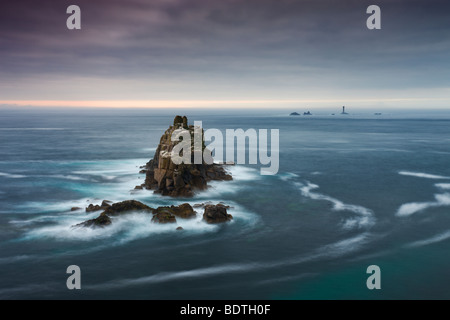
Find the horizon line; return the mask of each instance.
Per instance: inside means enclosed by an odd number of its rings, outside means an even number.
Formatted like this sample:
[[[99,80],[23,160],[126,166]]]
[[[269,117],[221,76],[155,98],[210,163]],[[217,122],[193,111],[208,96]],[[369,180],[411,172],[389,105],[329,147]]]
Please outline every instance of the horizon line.
[[[441,101],[450,100],[445,98],[375,98],[363,99],[353,98],[351,99],[284,99],[248,100],[4,100],[0,101],[0,106],[33,107],[64,107],[87,108],[147,108],[151,109],[170,108],[216,108],[220,107],[235,108],[241,108],[246,105],[248,108],[265,107],[263,108],[273,107],[273,104],[294,104],[298,103],[321,104],[335,104],[337,108],[348,103],[364,103],[407,102],[434,101]],[[326,108],[331,106],[316,106],[316,108]],[[377,106],[381,108],[387,106]]]

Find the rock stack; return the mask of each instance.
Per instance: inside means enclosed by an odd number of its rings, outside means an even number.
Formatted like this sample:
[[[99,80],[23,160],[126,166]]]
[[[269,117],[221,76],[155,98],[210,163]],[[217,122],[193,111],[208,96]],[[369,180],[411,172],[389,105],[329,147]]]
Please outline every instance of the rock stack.
[[[174,131],[178,129],[183,129],[188,130],[189,134],[194,138],[194,125],[188,125],[188,121],[186,116],[176,116],[173,125],[168,128],[162,136],[153,158],[146,165],[142,167],[140,172],[146,174],[145,184],[136,187],[136,189],[146,188],[160,194],[175,197],[189,197],[193,196],[195,190],[202,190],[207,188],[207,182],[213,180],[232,180],[232,177],[225,170],[222,165],[216,164],[207,164],[203,159],[201,164],[194,164],[194,153],[191,154],[191,164],[184,163],[177,165],[172,161],[171,156],[173,148],[180,141],[172,141],[171,138]],[[202,155],[205,150],[204,138],[202,129]],[[194,150],[194,139],[191,139],[191,150]]]

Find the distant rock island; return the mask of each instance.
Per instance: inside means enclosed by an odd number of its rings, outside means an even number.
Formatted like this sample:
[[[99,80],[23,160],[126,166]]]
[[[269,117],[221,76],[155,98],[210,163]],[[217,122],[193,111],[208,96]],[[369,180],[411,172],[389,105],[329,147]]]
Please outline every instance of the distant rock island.
[[[290,116],[299,116],[301,115],[297,112],[294,112],[290,113]],[[311,115],[313,114],[309,111],[305,112],[304,111],[303,115]]]
[[[171,140],[172,133],[177,129],[181,128],[189,131],[192,137],[194,134],[194,125],[188,125],[188,121],[186,116],[176,116],[174,120],[173,125],[169,127],[161,137],[160,142],[157,148],[154,156],[146,165],[141,167],[141,172],[146,174],[145,183],[135,188],[138,189],[148,189],[165,196],[178,197],[193,197],[195,190],[203,190],[208,187],[207,182],[213,180],[232,180],[232,176],[226,172],[222,164],[206,164],[203,159],[203,164],[195,164],[192,157],[192,164],[185,164],[175,165],[171,159],[171,153],[175,145],[178,143]],[[205,150],[204,137],[202,132],[202,154]],[[194,142],[192,138],[191,145],[192,150]]]

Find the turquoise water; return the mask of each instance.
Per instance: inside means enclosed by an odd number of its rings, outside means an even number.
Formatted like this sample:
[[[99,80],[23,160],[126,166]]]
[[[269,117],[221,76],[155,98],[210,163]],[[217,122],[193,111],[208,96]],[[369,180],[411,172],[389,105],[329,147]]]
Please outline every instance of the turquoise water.
[[[446,254],[450,237],[450,115],[426,116],[398,113],[375,116],[371,113],[345,116],[324,114],[310,117],[288,117],[289,112],[244,112],[234,115],[230,112],[208,112],[197,110],[186,112],[190,122],[201,119],[204,128],[280,129],[280,170],[276,176],[260,176],[258,166],[238,165],[230,168],[234,181],[213,183],[210,189],[190,199],[170,199],[145,191],[130,191],[145,178],[138,173],[140,166],[152,158],[161,135],[173,120],[174,112],[149,110],[28,110],[0,109],[0,298],[77,299],[81,298],[138,299],[449,299],[450,293],[446,285],[450,270],[450,259]],[[116,219],[110,228],[91,230],[71,229],[72,225],[97,216],[84,210],[70,211],[72,207],[84,207],[104,199],[115,201],[136,199],[153,207],[186,202],[222,201],[232,206],[233,223],[210,226],[199,219],[178,222],[184,229],[181,233],[172,226],[151,224],[147,216],[138,213]],[[82,274],[82,290],[72,292],[66,288],[66,268],[73,264],[80,266]],[[381,267],[381,290],[368,290],[366,268],[374,264]]]

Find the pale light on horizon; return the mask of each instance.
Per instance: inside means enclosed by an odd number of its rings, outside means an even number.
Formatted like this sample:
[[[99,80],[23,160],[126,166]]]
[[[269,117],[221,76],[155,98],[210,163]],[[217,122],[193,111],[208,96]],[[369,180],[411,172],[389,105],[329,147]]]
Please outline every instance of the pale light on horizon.
[[[171,108],[263,108],[285,107],[286,108],[294,107],[299,104],[308,104],[315,108],[328,108],[331,106],[340,106],[349,104],[358,106],[358,108],[367,108],[376,106],[386,108],[385,104],[392,103],[390,107],[403,108],[415,108],[424,107],[423,102],[440,102],[440,104],[432,106],[438,109],[447,108],[450,102],[450,98],[370,98],[366,99],[354,98],[352,99],[312,99],[278,100],[6,100],[0,101],[0,105],[6,106],[25,107],[50,107],[95,108],[148,108],[150,109]]]

